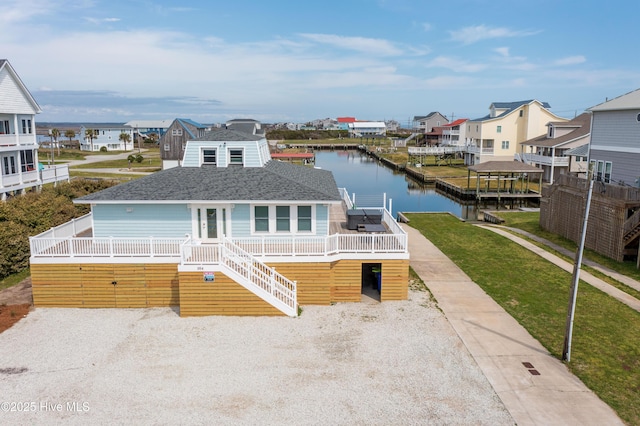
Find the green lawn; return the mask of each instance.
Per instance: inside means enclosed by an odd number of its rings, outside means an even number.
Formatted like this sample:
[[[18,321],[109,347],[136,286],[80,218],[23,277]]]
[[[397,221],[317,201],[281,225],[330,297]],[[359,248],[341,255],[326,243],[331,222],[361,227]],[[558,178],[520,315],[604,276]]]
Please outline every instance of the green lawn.
[[[407,214],[411,225],[418,229],[453,261],[511,315],[518,321],[556,357],[561,358],[563,344],[571,275],[526,249],[490,231],[484,230],[445,214]],[[593,287],[581,281],[577,300],[572,347],[572,361],[567,366],[590,388],[616,411],[624,421],[630,424],[640,424],[640,314]]]
[[[0,279],[0,290],[11,287],[19,283],[26,278],[30,277],[30,272],[29,267],[21,272],[8,276],[3,279]]]

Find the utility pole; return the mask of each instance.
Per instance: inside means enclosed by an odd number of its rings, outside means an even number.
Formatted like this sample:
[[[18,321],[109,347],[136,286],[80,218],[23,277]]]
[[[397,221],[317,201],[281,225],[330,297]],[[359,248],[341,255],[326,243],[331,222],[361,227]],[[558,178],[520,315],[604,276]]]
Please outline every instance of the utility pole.
[[[574,319],[580,271],[587,229],[587,225],[591,201],[594,180],[592,175],[589,181],[582,231],[580,242],[577,251],[574,265],[573,276],[570,294],[566,324],[563,352],[562,356],[562,360],[570,362],[571,350],[571,345]],[[590,172],[586,172],[589,179]]]

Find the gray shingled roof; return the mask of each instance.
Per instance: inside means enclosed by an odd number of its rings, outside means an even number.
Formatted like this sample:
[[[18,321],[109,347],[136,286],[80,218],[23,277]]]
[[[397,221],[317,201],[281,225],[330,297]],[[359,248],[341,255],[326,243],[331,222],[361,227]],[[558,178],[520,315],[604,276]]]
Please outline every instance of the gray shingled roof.
[[[590,111],[606,111],[625,110],[629,110],[640,109],[640,88],[617,97],[594,106],[587,109]]]
[[[79,198],[74,201],[81,203],[119,201],[147,201],[151,202],[194,201],[311,201],[336,202],[341,200],[332,172],[272,160],[263,167],[248,168],[237,166],[222,168],[213,166],[191,167],[178,167],[162,171]]]
[[[203,137],[197,139],[195,140],[202,141],[255,141],[260,140],[264,138],[264,136],[256,135],[249,134],[227,129],[220,129],[216,130],[213,130],[205,133]]]

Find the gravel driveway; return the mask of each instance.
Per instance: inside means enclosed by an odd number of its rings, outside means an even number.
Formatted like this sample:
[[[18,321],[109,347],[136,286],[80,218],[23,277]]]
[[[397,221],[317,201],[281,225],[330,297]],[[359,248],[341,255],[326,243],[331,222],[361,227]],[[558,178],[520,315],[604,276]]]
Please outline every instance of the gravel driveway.
[[[5,424],[116,424],[325,424],[447,424],[506,425],[514,422],[441,312],[429,301],[427,293],[410,291],[410,300],[377,304],[338,304],[330,307],[306,306],[300,318],[234,317],[180,318],[172,309],[37,309],[0,336],[0,423]]]

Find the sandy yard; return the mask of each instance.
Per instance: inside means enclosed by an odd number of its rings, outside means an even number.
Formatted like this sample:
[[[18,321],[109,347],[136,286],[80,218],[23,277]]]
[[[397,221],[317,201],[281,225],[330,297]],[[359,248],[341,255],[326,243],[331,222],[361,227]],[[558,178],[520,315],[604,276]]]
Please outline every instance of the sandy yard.
[[[410,300],[400,302],[340,304],[328,307],[306,306],[300,318],[234,317],[180,318],[173,309],[36,309],[0,336],[0,421],[4,424],[106,423],[153,424],[367,424],[451,424],[508,425],[514,422],[441,312],[429,301],[427,292],[410,291]]]

